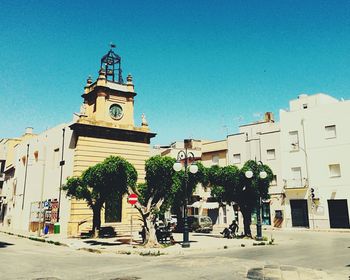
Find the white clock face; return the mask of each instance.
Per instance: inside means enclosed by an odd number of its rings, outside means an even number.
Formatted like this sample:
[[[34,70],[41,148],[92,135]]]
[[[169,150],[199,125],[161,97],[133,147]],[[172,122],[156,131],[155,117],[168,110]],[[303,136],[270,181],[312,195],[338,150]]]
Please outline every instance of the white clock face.
[[[122,118],[123,116],[123,110],[121,106],[117,104],[112,104],[109,109],[110,116],[114,119],[118,120]]]

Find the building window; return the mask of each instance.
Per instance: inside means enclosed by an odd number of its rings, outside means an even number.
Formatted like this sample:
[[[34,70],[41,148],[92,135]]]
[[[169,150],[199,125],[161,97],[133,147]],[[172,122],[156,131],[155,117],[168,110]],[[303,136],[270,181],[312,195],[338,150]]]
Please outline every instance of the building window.
[[[191,208],[192,212],[191,210],[192,214],[193,215],[199,215],[199,209],[195,207],[193,207]]]
[[[276,186],[277,184],[277,175],[273,175],[273,178],[270,184],[271,185]]]
[[[34,156],[36,163],[38,160],[39,152],[37,151],[34,152]]]
[[[325,126],[325,138],[327,139],[336,138],[336,126],[334,125],[328,125],[330,126]]]
[[[291,150],[299,150],[299,142],[298,131],[290,131],[289,134],[290,143],[291,147]]]
[[[275,153],[275,149],[268,149],[267,152],[267,160],[274,160],[276,156]]]
[[[291,167],[292,175],[292,181],[291,183],[293,187],[299,187],[303,185],[302,182],[302,178],[301,167],[293,167],[292,169]]]
[[[218,155],[214,155],[212,158],[212,164],[214,165],[218,165],[219,163],[219,156]]]
[[[241,154],[233,154],[233,162],[234,164],[238,164],[241,163]]]
[[[336,177],[340,177],[341,175],[341,173],[340,164],[330,164],[329,167],[330,176],[331,178]]]

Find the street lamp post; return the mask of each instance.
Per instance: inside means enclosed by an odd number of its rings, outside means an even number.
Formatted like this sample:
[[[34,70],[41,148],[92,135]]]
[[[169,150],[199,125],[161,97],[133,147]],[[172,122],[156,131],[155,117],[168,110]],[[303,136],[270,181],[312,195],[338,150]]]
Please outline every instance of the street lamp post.
[[[262,240],[262,227],[261,212],[262,200],[260,192],[260,188],[259,190],[259,194],[257,212],[257,234],[256,239],[258,240]],[[248,169],[245,173],[246,178],[251,179],[254,175],[253,171],[249,170]],[[260,179],[264,179],[267,177],[267,173],[263,170],[259,172],[259,177]],[[263,162],[259,161],[259,165],[263,166]]]
[[[189,231],[187,218],[188,190],[187,192],[188,178],[188,168],[190,172],[194,174],[198,171],[198,166],[194,164],[193,163],[195,159],[194,155],[192,152],[188,152],[187,150],[186,139],[185,141],[185,150],[182,150],[178,152],[177,158],[177,162],[173,164],[173,169],[177,172],[181,171],[182,170],[182,166],[181,161],[183,161],[184,168],[185,192],[184,207],[183,224],[184,222],[183,231],[183,237],[182,248],[186,248],[190,247],[189,236]]]

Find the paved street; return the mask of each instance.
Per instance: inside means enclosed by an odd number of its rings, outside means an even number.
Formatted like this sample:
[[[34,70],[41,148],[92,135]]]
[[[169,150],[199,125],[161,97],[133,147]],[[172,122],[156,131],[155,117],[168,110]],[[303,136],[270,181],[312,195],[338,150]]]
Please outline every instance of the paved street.
[[[302,231],[298,232],[292,231],[268,231],[264,233],[267,236],[272,236],[276,239],[277,249],[272,246],[267,246],[264,250],[264,254],[261,254],[259,248],[254,248],[250,250],[245,250],[240,252],[240,258],[259,260],[264,261],[268,255],[268,260],[270,261],[317,269],[322,269],[332,273],[341,272],[350,275],[350,232],[343,233],[339,232],[316,232]]]
[[[273,246],[252,246],[248,241],[246,247],[241,247],[243,240],[226,240],[212,236],[202,236],[198,234],[193,234],[191,239],[195,241],[190,249],[181,249],[178,244],[169,250],[162,250],[167,255],[155,256],[142,256],[134,254],[115,254],[117,249],[107,243],[99,247],[103,253],[93,253],[63,246],[57,246],[21,238],[0,233],[0,279],[128,279],[246,279],[347,279],[350,274],[349,259],[350,246],[349,233],[301,232],[284,232],[272,232],[277,244]],[[131,246],[123,245],[131,250]]]

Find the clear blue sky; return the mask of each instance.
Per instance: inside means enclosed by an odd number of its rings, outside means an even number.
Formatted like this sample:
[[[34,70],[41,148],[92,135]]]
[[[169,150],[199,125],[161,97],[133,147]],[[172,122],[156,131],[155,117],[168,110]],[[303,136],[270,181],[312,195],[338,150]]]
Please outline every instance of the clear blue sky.
[[[311,1],[287,0],[251,1],[247,0],[215,1],[76,1],[18,1],[1,0],[0,5],[0,138],[20,136],[26,126],[33,126],[36,132],[71,120],[73,112],[78,112],[82,101],[81,96],[88,74],[96,78],[100,59],[109,49],[108,45],[112,40],[117,46],[116,52],[121,56],[124,79],[129,72],[133,75],[137,94],[135,104],[135,121],[138,126],[141,121],[141,113],[145,113],[151,129],[158,134],[152,144],[165,144],[188,137],[200,139],[223,139],[227,133],[236,133],[238,125],[259,119],[257,112],[272,111],[277,115],[279,108],[288,108],[288,101],[301,93],[326,92],[337,98],[350,99],[350,1]]]

